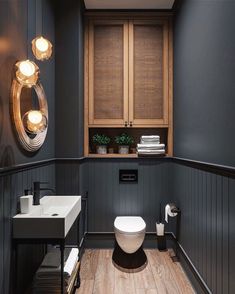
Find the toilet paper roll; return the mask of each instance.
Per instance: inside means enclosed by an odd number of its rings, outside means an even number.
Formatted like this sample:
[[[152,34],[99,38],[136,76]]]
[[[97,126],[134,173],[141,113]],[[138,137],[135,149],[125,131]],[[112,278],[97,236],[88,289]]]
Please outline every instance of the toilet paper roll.
[[[165,207],[165,220],[168,224],[168,214],[170,217],[174,217],[177,216],[177,213],[172,212],[172,209],[176,208],[175,204],[167,204]]]

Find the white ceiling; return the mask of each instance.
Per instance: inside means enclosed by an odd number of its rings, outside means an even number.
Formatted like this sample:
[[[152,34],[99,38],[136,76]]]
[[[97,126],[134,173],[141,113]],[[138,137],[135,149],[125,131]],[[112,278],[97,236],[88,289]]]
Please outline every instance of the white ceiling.
[[[89,9],[171,9],[173,5],[175,0],[84,0],[86,8]]]

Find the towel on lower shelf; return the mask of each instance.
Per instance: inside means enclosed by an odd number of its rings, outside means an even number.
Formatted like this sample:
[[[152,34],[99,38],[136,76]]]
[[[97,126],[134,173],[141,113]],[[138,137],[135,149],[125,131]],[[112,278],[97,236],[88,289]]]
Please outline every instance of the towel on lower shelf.
[[[145,135],[140,137],[140,144],[137,144],[137,151],[139,155],[160,155],[165,154],[165,144],[160,144],[160,136],[156,135]]]
[[[138,154],[145,155],[143,154],[154,155],[165,154],[165,149],[154,150],[142,149],[143,150],[138,150]]]
[[[58,290],[60,294],[60,277],[61,279],[60,251],[58,248],[54,249],[47,254],[44,259],[40,267],[36,273],[34,278],[33,289],[33,293],[37,294],[42,293],[49,293],[53,294],[58,292]],[[78,249],[74,248],[70,249],[66,248],[65,251],[64,277],[64,291],[69,286],[74,269],[75,270],[78,259]]]
[[[137,144],[137,150],[141,150],[145,149],[150,150],[156,150],[163,149],[165,148],[165,144]]]

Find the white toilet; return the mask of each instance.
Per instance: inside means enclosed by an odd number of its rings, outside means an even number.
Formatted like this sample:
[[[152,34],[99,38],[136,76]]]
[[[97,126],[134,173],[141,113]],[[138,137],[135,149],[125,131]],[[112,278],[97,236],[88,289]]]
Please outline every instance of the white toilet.
[[[141,246],[144,240],[145,236],[146,224],[142,217],[136,216],[117,216],[114,222],[114,228],[116,240],[121,249],[125,252],[129,254],[131,254],[137,251]]]

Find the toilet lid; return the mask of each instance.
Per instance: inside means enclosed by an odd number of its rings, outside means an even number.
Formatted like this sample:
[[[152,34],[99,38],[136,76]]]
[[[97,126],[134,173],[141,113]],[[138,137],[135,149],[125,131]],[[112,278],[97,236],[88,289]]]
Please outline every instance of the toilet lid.
[[[121,217],[116,217],[115,221],[114,222],[114,227],[120,231],[128,233],[134,233],[139,232],[145,230],[146,226],[146,224],[142,217],[136,217],[125,216]]]

